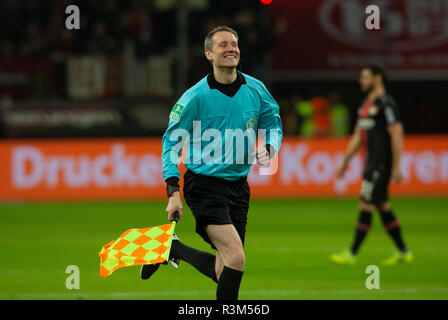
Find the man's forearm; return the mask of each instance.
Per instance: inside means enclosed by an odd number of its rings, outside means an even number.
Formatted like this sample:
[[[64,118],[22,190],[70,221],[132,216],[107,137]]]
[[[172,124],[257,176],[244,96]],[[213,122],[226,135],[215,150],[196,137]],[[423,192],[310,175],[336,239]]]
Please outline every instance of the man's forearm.
[[[352,136],[349,142],[346,152],[344,156],[344,160],[343,161],[346,166],[350,160],[357,151],[359,149],[360,143],[361,142],[360,139],[359,133],[357,130]]]
[[[397,170],[395,169],[399,168],[401,155],[402,154],[403,144],[403,128],[401,124],[402,123],[396,123],[389,126],[388,129],[391,141],[392,164],[392,170]]]
[[[392,168],[393,170],[398,168],[400,164],[400,162],[403,146],[403,140],[402,133],[398,132],[391,135],[391,139],[392,157]]]

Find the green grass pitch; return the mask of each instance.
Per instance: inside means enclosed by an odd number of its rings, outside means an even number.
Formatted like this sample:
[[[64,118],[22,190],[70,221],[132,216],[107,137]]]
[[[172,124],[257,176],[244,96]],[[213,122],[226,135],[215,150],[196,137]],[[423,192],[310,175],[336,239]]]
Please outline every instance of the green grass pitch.
[[[384,231],[378,215],[374,217],[372,230],[360,252],[358,264],[353,267],[334,266],[329,260],[329,254],[345,249],[351,242],[358,213],[356,199],[252,200],[250,209],[246,243],[246,268],[239,299],[448,299],[448,198],[403,198],[393,200],[392,204],[402,224],[405,240],[416,256],[413,264],[394,267],[381,267],[379,262],[393,252],[392,242]],[[151,279],[144,281],[139,278],[139,266],[118,269],[108,278],[99,278],[99,249],[129,228],[142,228],[166,223],[165,201],[154,202],[61,203],[55,204],[0,204],[0,299],[214,299],[216,285],[185,262],[176,270],[170,266],[162,266]],[[194,231],[194,220],[189,209],[185,208],[183,221],[178,224],[176,231],[184,243],[200,249],[212,251]],[[366,265],[380,265],[380,290],[369,290],[365,288]],[[67,275],[65,271],[68,265],[77,265],[80,269],[80,290],[67,290],[65,284]]]

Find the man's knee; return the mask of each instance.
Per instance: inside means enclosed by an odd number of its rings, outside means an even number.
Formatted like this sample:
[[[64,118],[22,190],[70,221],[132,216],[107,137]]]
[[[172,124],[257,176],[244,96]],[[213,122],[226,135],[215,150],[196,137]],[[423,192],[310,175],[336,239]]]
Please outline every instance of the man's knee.
[[[233,225],[208,225],[206,229],[207,233],[209,237],[212,241],[223,261],[225,266],[236,270],[243,271],[245,259],[244,254],[242,242],[239,235]]]
[[[231,268],[237,270],[242,271],[244,270],[245,260],[245,255],[242,246],[241,246],[235,244],[227,246],[225,253],[225,254],[220,253],[223,259],[224,265]]]
[[[386,203],[382,203],[382,204],[377,206],[378,211],[381,213],[385,212],[390,211],[391,207],[389,202],[384,202]]]
[[[369,212],[373,212],[375,208],[376,207],[372,204],[365,202],[366,201],[361,201],[359,205],[360,210]]]
[[[245,270],[244,269],[245,258],[243,250],[235,250],[228,258],[226,262],[226,266],[233,269],[241,271]]]

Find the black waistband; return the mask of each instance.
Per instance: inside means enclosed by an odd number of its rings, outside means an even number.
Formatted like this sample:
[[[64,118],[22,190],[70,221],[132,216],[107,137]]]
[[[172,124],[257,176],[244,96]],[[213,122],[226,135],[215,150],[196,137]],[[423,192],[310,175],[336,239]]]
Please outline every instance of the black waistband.
[[[185,174],[189,174],[195,176],[202,177],[225,184],[232,185],[238,184],[242,183],[247,182],[247,176],[246,176],[234,181],[228,180],[222,178],[195,173],[192,171],[188,169],[187,170]]]

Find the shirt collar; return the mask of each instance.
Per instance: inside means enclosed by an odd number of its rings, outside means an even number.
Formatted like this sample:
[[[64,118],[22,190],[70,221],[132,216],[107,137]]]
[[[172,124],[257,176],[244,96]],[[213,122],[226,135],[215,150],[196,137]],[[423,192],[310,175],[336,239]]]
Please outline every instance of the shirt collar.
[[[229,84],[223,84],[216,81],[212,71],[207,77],[207,81],[209,85],[210,89],[216,89],[220,91],[222,93],[230,97],[232,97],[239,91],[240,87],[244,84],[246,84],[246,80],[242,73],[241,72],[237,70],[237,77],[235,81],[233,83]]]

